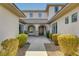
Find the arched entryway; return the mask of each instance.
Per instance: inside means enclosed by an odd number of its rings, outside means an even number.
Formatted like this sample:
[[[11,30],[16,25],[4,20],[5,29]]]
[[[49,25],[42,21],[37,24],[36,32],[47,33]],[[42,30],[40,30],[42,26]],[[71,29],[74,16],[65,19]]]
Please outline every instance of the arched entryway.
[[[35,26],[33,25],[29,25],[28,27],[28,31],[29,35],[35,35]]]
[[[40,36],[45,35],[46,30],[46,26],[42,25],[40,26],[39,27],[39,35],[42,35]]]

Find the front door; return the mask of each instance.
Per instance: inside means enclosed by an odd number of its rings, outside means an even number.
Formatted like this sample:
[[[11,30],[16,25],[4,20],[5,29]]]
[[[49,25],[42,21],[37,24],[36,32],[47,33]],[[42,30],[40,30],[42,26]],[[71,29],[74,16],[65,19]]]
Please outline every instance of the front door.
[[[40,26],[39,29],[39,35],[44,35],[44,26]]]

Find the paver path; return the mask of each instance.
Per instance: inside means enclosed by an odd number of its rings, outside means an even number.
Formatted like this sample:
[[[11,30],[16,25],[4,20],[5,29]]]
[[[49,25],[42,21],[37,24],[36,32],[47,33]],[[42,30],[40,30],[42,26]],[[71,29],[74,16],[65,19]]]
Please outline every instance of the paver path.
[[[45,37],[29,37],[29,41],[31,44],[27,51],[25,55],[28,56],[47,56],[47,53],[45,48],[44,43],[52,43]]]

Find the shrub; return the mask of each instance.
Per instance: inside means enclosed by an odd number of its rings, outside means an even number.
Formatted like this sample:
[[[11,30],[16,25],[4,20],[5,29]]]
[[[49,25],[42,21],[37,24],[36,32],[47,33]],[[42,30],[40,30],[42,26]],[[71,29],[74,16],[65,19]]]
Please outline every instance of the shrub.
[[[26,31],[23,32],[26,34],[28,34],[28,32]]]
[[[17,37],[17,38],[19,41],[19,47],[25,46],[24,45],[27,41],[28,35],[23,33],[21,35],[20,33]]]
[[[65,54],[63,55],[72,56],[77,55],[76,52],[77,52],[77,48],[79,43],[79,40],[77,36],[68,34],[64,35],[66,34],[63,34],[61,35],[58,36],[58,41],[61,51]]]
[[[52,39],[52,34],[49,34],[49,38]]]
[[[53,40],[55,45],[58,45],[58,42],[57,37],[60,35],[58,34],[52,34],[52,40]]]
[[[7,39],[5,40],[1,43],[2,49],[0,52],[0,55],[3,56],[15,56],[17,53],[19,42],[19,40],[11,38],[12,39]]]
[[[49,38],[49,31],[46,32],[46,37]]]

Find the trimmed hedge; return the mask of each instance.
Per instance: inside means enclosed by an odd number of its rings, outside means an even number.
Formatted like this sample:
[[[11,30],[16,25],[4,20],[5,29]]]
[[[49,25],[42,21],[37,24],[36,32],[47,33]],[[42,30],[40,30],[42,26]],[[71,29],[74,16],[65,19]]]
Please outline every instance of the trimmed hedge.
[[[7,39],[2,42],[1,45],[2,48],[0,52],[0,56],[15,56],[17,53],[19,44],[19,40],[12,38],[11,39]]]
[[[58,34],[52,34],[52,40],[53,40],[55,45],[58,45],[58,42],[57,37],[60,35]]]
[[[61,34],[63,35],[59,35],[58,37],[58,41],[61,51],[65,54],[63,55],[70,56],[75,56],[79,54],[76,53],[78,49],[77,50],[79,43],[79,38],[77,36],[69,34]]]
[[[21,33],[23,34],[19,34],[17,37],[17,38],[19,41],[19,47],[23,47],[26,42],[27,42],[28,36],[27,34]]]

